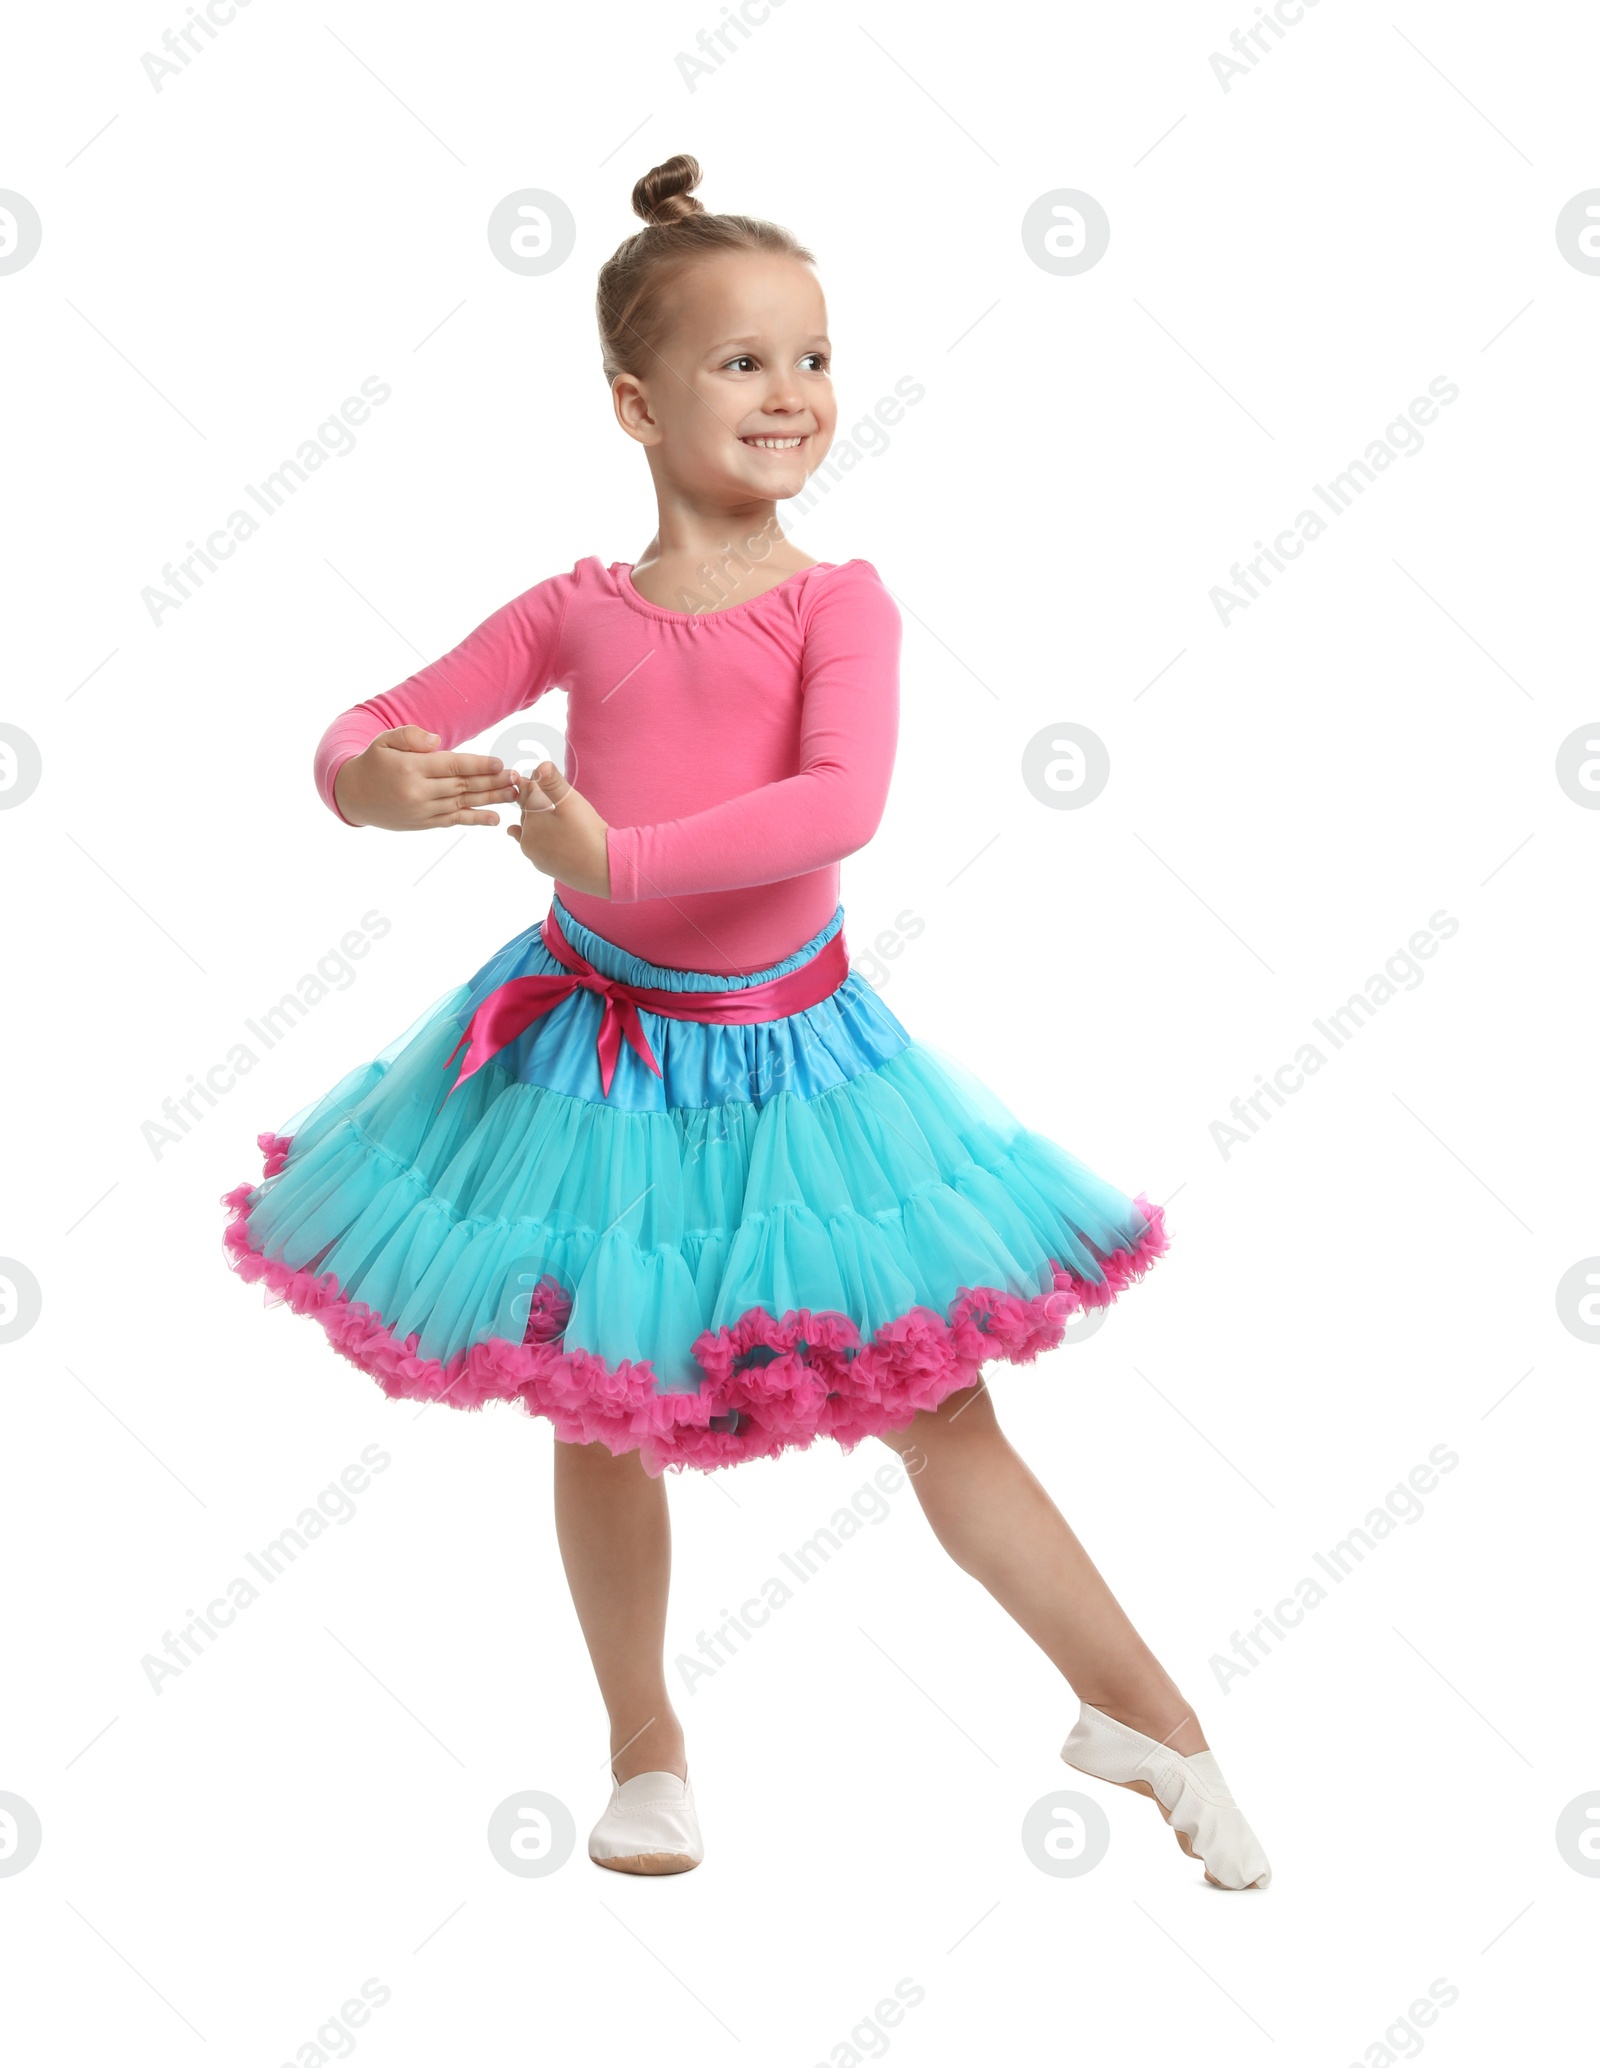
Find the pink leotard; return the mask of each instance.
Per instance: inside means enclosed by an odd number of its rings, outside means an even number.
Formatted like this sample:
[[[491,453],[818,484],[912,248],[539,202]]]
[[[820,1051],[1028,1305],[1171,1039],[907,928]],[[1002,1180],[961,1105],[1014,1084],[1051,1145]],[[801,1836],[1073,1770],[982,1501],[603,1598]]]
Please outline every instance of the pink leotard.
[[[818,563],[739,605],[692,614],[651,605],[632,585],[630,563],[603,564],[592,555],[505,604],[439,660],[333,720],[316,749],[315,772],[320,795],[337,814],[334,781],[341,764],[386,729],[415,723],[451,749],[531,706],[551,687],[568,692],[566,775],[608,823],[609,899],[555,885],[563,903],[581,923],[633,953],[658,963],[727,975],[760,969],[791,954],[824,925],[839,904],[839,861],[872,838],[885,807],[897,743],[900,615],[870,562]]]

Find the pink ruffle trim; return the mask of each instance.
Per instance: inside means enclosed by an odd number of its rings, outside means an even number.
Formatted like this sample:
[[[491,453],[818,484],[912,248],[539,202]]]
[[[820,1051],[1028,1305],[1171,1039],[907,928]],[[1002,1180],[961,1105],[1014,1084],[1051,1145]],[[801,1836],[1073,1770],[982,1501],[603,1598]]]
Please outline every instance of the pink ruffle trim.
[[[231,1266],[248,1281],[264,1281],[269,1299],[317,1318],[337,1352],[374,1377],[387,1395],[472,1409],[501,1398],[549,1419],[560,1441],[604,1443],[614,1454],[636,1449],[651,1477],[671,1468],[711,1469],[810,1445],[825,1434],[849,1451],[866,1437],[906,1428],[916,1414],[975,1382],[985,1362],[1028,1363],[1060,1343],[1073,1313],[1108,1305],[1170,1246],[1162,1209],[1138,1194],[1133,1201],[1149,1225],[1133,1249],[1099,1253],[1104,1279],[1096,1284],[1053,1263],[1054,1290],[1027,1298],[990,1288],[962,1289],[945,1318],[921,1306],[879,1327],[868,1343],[847,1315],[799,1309],[777,1318],[756,1307],[730,1327],[703,1331],[691,1348],[707,1377],[696,1392],[658,1392],[648,1360],[609,1366],[594,1353],[559,1346],[571,1301],[549,1278],[535,1291],[524,1341],[492,1337],[444,1361],[418,1356],[416,1334],[402,1342],[374,1310],[343,1295],[333,1274],[292,1268],[253,1249],[247,1236],[253,1186],[245,1182],[221,1198],[232,1214],[223,1239]],[[259,1135],[270,1178],[288,1159],[289,1137]]]
[[[264,1177],[270,1178],[278,1174],[286,1164],[291,1141],[290,1136],[280,1136],[267,1132],[258,1136],[258,1146],[262,1149],[265,1160]]]

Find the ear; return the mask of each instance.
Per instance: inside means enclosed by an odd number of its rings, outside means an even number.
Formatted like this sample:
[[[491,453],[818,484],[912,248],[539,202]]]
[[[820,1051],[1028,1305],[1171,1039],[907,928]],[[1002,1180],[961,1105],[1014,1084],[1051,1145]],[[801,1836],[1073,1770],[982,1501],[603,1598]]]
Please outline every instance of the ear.
[[[612,382],[613,404],[618,423],[628,435],[643,445],[650,446],[660,442],[663,433],[651,412],[647,387],[643,381],[631,374],[619,374]]]

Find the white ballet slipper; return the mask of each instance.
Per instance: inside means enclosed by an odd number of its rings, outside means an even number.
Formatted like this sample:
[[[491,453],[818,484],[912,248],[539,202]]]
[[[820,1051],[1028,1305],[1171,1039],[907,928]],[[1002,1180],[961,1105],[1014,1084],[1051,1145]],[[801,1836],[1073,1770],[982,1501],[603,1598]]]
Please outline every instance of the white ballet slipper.
[[[702,1862],[704,1851],[692,1790],[686,1777],[663,1771],[647,1771],[613,1785],[610,1802],[589,1836],[589,1856],[598,1866],[622,1872],[651,1875],[685,1872]]]
[[[1079,1716],[1062,1749],[1061,1759],[1082,1773],[1153,1796],[1186,1853],[1202,1861],[1208,1882],[1228,1889],[1265,1888],[1272,1877],[1265,1853],[1232,1797],[1211,1750],[1185,1756],[1082,1702]]]

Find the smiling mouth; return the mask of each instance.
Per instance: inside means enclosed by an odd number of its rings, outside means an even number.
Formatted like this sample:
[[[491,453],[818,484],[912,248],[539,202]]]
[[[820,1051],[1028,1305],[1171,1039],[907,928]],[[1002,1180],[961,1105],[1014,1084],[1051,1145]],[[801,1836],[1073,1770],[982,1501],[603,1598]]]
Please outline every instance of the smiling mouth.
[[[742,436],[739,441],[751,449],[779,451],[790,451],[799,448],[810,434],[800,434],[784,437],[752,436]]]

